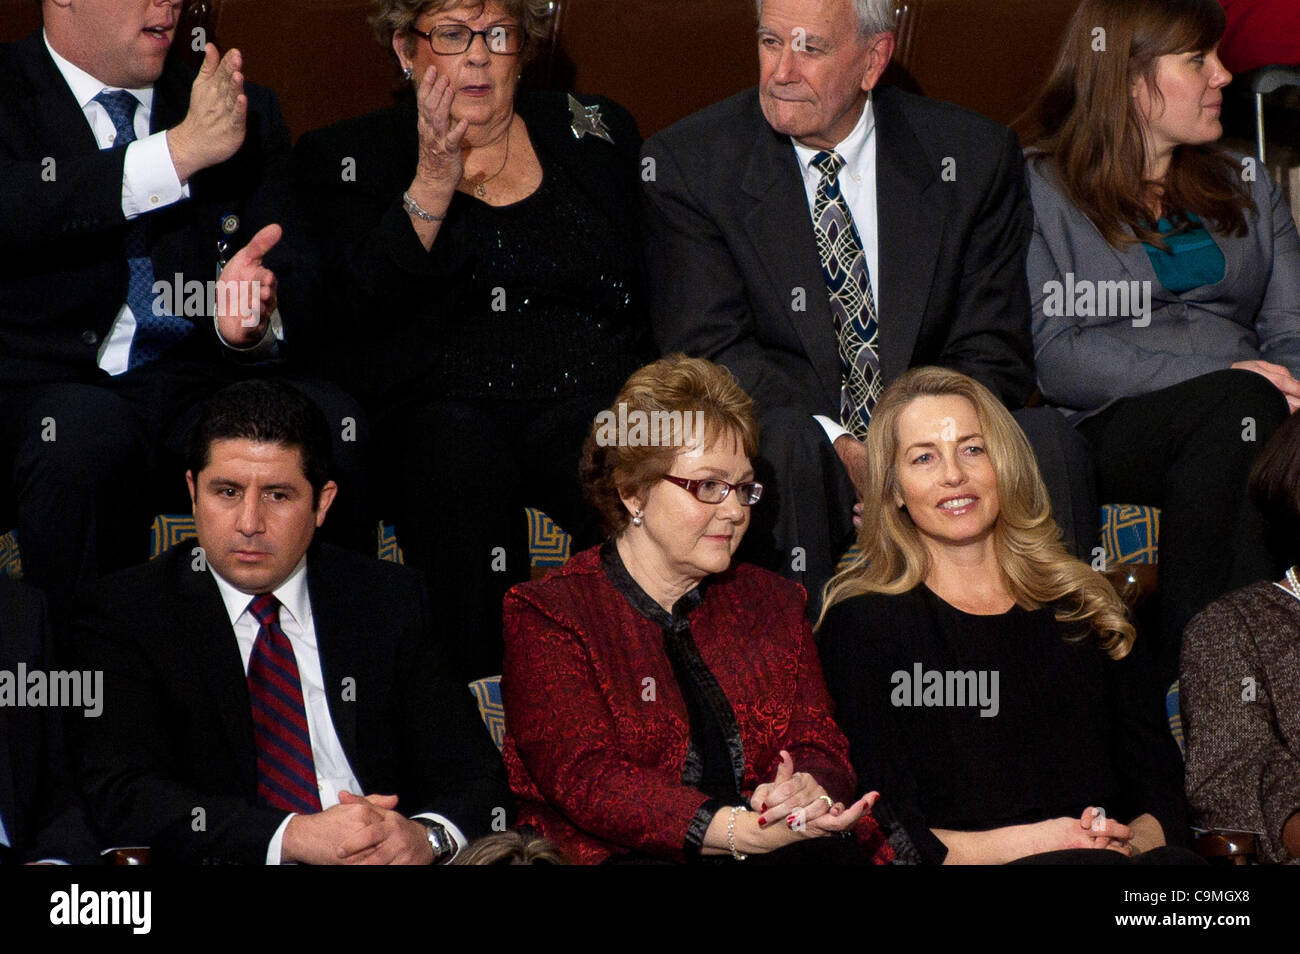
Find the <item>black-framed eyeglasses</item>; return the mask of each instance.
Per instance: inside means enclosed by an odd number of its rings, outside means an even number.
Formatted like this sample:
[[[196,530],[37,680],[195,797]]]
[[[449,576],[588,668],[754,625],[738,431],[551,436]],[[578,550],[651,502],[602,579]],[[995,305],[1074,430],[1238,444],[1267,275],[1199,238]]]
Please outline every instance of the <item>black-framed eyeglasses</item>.
[[[516,55],[520,53],[525,41],[525,31],[521,26],[501,24],[483,30],[475,30],[463,25],[449,25],[439,26],[427,32],[410,27],[410,32],[428,40],[431,50],[437,55],[458,55],[468,51],[475,37],[482,36],[489,52],[499,55]]]
[[[724,501],[734,489],[737,493],[738,502],[743,506],[751,506],[760,500],[764,489],[761,483],[753,481],[735,484],[719,479],[713,478],[690,480],[670,475],[664,475],[663,479],[679,486],[691,493],[702,502],[710,504],[718,504]]]

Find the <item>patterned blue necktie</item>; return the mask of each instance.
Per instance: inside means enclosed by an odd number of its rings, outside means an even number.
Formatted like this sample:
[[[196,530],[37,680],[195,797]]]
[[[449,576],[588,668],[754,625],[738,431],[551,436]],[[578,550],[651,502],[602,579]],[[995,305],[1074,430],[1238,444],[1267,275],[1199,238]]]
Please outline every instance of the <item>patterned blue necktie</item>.
[[[865,440],[871,414],[882,390],[878,345],[878,324],[864,250],[838,182],[838,174],[844,163],[844,159],[835,152],[821,151],[813,159],[811,164],[823,174],[815,194],[813,224],[837,335],[842,377],[840,418],[842,424],[856,439]]]
[[[136,327],[131,344],[128,365],[128,371],[156,359],[181,342],[192,332],[194,325],[185,319],[168,314],[158,315],[154,313],[154,271],[147,247],[145,218],[141,216],[126,223],[124,242],[129,271],[129,278],[126,302],[135,317]],[[116,130],[116,142],[110,148],[126,145],[137,140],[132,121],[139,101],[126,90],[103,90],[95,98],[105,109]]]

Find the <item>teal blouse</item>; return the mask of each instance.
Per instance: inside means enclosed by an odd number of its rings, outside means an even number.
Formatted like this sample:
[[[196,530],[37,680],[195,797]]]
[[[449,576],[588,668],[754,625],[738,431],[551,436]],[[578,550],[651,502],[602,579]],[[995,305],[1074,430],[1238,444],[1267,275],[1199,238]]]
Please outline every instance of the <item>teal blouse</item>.
[[[1189,227],[1175,233],[1173,224],[1167,218],[1161,217],[1155,227],[1168,245],[1169,251],[1162,250],[1148,243],[1143,243],[1159,282],[1167,290],[1175,294],[1181,294],[1196,288],[1216,283],[1224,278],[1226,265],[1224,255],[1198,217],[1188,213]]]

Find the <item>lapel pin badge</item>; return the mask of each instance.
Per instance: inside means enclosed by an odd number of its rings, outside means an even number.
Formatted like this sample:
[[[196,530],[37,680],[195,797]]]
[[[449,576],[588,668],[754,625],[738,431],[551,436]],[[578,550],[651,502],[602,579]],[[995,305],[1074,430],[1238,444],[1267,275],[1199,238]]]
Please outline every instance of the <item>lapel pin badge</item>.
[[[575,138],[581,140],[585,135],[590,134],[603,139],[612,144],[613,140],[609,130],[605,125],[601,116],[599,106],[585,106],[571,94],[568,95],[568,102],[572,118],[571,128]]]

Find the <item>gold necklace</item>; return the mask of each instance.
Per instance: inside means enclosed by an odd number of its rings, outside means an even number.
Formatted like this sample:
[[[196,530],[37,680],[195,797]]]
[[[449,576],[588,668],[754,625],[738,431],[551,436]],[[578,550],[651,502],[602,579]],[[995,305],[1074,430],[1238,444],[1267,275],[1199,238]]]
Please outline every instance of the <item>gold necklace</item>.
[[[504,170],[508,162],[510,151],[510,145],[513,129],[513,119],[507,133],[505,155],[501,165],[497,171],[490,176],[486,177],[478,177],[474,180],[471,180],[474,187],[474,193],[480,198],[485,198],[487,194],[486,184],[498,177]]]

